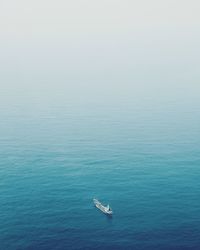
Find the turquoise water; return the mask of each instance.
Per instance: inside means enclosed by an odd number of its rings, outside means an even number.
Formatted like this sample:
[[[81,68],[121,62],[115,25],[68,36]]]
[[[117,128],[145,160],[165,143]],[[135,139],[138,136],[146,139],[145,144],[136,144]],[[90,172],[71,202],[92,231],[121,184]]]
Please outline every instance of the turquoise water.
[[[145,105],[124,100],[119,103],[89,102],[83,105],[77,105],[62,101],[54,103],[43,104],[37,103],[26,105],[22,102],[3,107],[1,112],[0,139],[0,188],[1,192],[0,201],[0,245],[2,250],[14,250],[35,249],[40,250],[55,249],[136,249],[140,250],[161,249],[199,249],[200,245],[200,159],[199,106],[192,102],[184,104],[177,102],[150,103]],[[105,203],[109,203],[115,213],[111,219],[94,208],[92,201],[93,196]]]

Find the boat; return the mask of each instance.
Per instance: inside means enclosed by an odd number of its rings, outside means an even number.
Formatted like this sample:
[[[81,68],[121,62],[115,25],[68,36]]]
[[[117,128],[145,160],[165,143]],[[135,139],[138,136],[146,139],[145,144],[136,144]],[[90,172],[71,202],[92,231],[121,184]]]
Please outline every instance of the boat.
[[[113,212],[109,205],[105,206],[101,204],[101,202],[94,198],[93,201],[95,206],[104,213],[108,215],[112,215],[113,213]]]

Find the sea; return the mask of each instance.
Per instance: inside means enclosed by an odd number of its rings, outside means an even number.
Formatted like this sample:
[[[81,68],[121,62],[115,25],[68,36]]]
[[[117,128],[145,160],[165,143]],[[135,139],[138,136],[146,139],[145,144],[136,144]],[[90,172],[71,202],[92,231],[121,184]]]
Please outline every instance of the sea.
[[[72,102],[65,99],[63,94],[62,98],[44,99],[48,94],[47,89],[45,93],[39,93],[40,99],[36,95],[30,100],[24,97],[24,93],[16,100],[9,96],[6,102],[1,101],[0,144],[0,250],[80,250],[101,249],[126,250],[200,250],[200,123],[199,100],[190,98],[175,97],[159,98],[145,99],[135,101],[131,96],[109,101],[109,96],[104,102],[103,98],[78,100]],[[104,204],[109,204],[113,211],[113,216],[109,217],[93,206],[93,198],[97,198]]]

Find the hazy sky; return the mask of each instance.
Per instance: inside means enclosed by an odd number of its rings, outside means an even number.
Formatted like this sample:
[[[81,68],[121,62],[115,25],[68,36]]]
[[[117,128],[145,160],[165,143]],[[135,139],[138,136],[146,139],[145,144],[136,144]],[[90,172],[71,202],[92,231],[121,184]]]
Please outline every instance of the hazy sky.
[[[57,92],[64,97],[69,98],[77,97],[77,99],[87,99],[100,96],[104,98],[128,96],[133,98],[159,94],[163,96],[167,93],[177,95],[182,94],[196,97],[200,90],[200,75],[199,71],[200,59],[200,2],[196,0],[142,0],[138,1],[130,0],[103,0],[99,1],[93,0],[55,0],[1,0],[0,9],[0,77],[1,99],[10,95],[26,96],[30,97],[39,93],[44,96],[52,95]]]

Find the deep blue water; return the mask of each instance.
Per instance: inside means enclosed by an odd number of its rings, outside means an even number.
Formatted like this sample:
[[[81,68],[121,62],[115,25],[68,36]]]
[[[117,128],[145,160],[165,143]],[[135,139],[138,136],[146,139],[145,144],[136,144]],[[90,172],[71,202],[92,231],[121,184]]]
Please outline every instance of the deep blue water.
[[[190,103],[183,104],[174,102],[143,104],[123,101],[117,104],[113,103],[95,103],[89,102],[84,105],[77,105],[63,102],[25,105],[19,101],[9,106],[2,107],[0,130],[0,194],[0,250],[14,250],[35,249],[39,250],[84,249],[136,249],[140,250],[171,249],[200,249],[200,132],[199,128],[200,120],[198,105]],[[94,207],[92,201],[93,196],[105,203],[109,203],[115,213],[112,218],[107,217]]]

